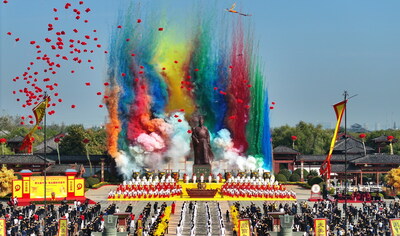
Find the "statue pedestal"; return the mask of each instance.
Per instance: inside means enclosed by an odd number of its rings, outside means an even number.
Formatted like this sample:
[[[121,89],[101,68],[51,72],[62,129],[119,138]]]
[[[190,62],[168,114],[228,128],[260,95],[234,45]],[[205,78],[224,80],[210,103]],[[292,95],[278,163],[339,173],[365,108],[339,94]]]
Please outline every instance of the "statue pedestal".
[[[193,174],[195,174],[198,182],[199,180],[200,182],[200,178],[201,174],[204,174],[204,181],[208,181],[208,176],[210,175],[211,171],[211,164],[194,164],[193,167]]]

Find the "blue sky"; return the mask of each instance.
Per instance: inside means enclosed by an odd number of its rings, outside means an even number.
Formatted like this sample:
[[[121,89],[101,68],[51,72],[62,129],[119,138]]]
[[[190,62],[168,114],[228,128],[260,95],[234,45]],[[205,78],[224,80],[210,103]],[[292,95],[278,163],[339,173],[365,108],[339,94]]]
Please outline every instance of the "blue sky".
[[[249,17],[254,27],[255,37],[259,44],[259,51],[265,70],[265,77],[268,85],[270,101],[276,101],[275,109],[271,111],[271,126],[294,125],[302,120],[307,122],[333,124],[336,119],[331,105],[342,99],[343,90],[348,90],[350,95],[359,94],[348,103],[348,120],[350,124],[354,123],[367,124],[369,129],[375,129],[375,123],[380,123],[382,129],[396,121],[399,125],[400,111],[397,107],[398,101],[400,53],[400,13],[400,1],[346,0],[329,1],[313,0],[281,0],[277,1],[265,0],[237,1],[237,9],[253,15]],[[107,51],[110,33],[113,28],[119,11],[131,1],[85,0],[83,8],[89,7],[92,11],[87,15],[88,25],[71,19],[71,14],[64,11],[65,0],[9,0],[8,4],[0,3],[0,114],[21,115],[29,115],[29,109],[23,109],[11,92],[24,86],[22,82],[15,83],[10,80],[16,76],[20,75],[36,56],[36,49],[28,42],[32,40],[43,41],[47,34],[47,23],[55,23],[53,17],[57,15],[60,19],[57,23],[66,29],[79,28],[82,32],[95,30],[103,49]],[[60,90],[63,94],[64,104],[57,108],[57,113],[49,118],[49,123],[81,123],[86,126],[101,125],[107,120],[106,108],[99,108],[100,98],[95,94],[103,89],[102,83],[106,80],[106,56],[101,52],[93,54],[93,65],[96,69],[91,71],[87,65],[76,68],[72,65],[62,69],[57,73]],[[221,14],[230,14],[223,10],[235,1],[225,0],[214,1],[208,0],[199,1],[169,0],[134,1],[148,13],[159,8],[178,18],[194,6],[202,8],[212,4],[221,9]],[[83,85],[87,80],[93,85],[89,87]],[[70,104],[78,104],[76,109],[70,109]],[[17,43],[13,40],[19,36],[22,40]],[[56,14],[52,11],[53,7],[60,9]],[[74,6],[78,5],[78,1],[70,1]],[[73,74],[69,73],[72,69],[77,71]],[[232,14],[227,17],[240,17]],[[12,31],[12,37],[6,34]]]

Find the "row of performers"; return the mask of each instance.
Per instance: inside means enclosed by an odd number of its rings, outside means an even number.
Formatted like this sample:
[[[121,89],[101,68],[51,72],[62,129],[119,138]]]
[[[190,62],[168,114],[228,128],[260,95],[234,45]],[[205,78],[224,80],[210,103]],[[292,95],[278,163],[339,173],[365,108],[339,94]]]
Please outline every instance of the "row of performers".
[[[224,196],[246,198],[244,197],[251,198],[267,198],[274,199],[278,198],[279,199],[296,199],[296,194],[294,191],[288,190],[262,190],[250,189],[230,188],[224,188],[226,189],[222,189],[222,193]]]
[[[154,183],[156,182],[150,182],[152,183],[137,184],[139,183],[127,184],[121,184],[117,187],[116,191],[120,191],[124,192],[127,191],[131,191],[144,190],[148,192],[151,190],[154,191],[159,190],[157,191],[164,190],[168,190],[179,189],[183,188],[178,184],[174,182],[173,183],[167,182],[169,183],[164,182],[160,182]]]
[[[287,189],[282,185],[276,184],[270,185],[272,184],[260,184],[259,182],[243,183],[229,182],[231,183],[225,183],[222,187],[222,189],[226,189],[224,188],[231,189],[238,189],[265,190],[279,190],[283,191]]]
[[[175,189],[145,190],[146,189],[140,190],[123,190],[125,191],[119,190],[114,190],[116,191],[111,190],[108,195],[108,199],[123,199],[150,198],[167,198],[176,196],[180,196],[182,194],[182,190],[181,188],[177,188]]]

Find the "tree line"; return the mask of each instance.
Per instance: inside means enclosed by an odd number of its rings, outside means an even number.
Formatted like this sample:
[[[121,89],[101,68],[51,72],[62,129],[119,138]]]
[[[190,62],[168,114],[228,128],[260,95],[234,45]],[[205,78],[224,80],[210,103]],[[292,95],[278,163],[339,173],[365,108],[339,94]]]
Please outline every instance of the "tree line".
[[[334,129],[325,129],[320,125],[316,125],[302,121],[294,126],[285,125],[271,129],[273,147],[281,146],[293,147],[302,154],[310,154],[319,155],[328,153],[330,143],[333,136]],[[61,134],[66,135],[59,140],[59,150],[62,155],[85,155],[86,151],[84,141],[86,138],[89,154],[106,154],[106,133],[104,127],[96,127],[86,128],[80,124],[66,125],[62,123],[60,124],[51,124],[46,126],[46,137],[51,138]],[[0,138],[11,139],[18,135],[24,137],[34,126],[26,125],[21,125],[21,118],[12,116],[0,116]],[[376,144],[371,140],[382,135],[393,136],[396,138],[400,137],[400,130],[379,130],[365,133],[366,135],[365,139],[366,145],[376,149]],[[33,144],[34,151],[37,145],[43,142],[44,138],[44,129],[39,129],[34,132],[33,136],[35,140]],[[393,148],[395,154],[400,154],[400,143],[394,141]],[[349,132],[348,134],[356,138],[359,138],[360,133]],[[381,152],[389,153],[390,151],[388,146],[381,148]],[[9,148],[6,147],[3,149],[5,154],[13,154]],[[343,132],[342,127],[340,132]]]

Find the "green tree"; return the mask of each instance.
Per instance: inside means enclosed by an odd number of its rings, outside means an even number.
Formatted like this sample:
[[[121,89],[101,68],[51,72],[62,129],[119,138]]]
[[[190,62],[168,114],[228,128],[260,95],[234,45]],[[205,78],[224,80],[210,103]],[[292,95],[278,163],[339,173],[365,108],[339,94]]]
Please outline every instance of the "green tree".
[[[85,132],[83,125],[72,125],[67,128],[67,135],[61,140],[59,144],[60,154],[63,155],[85,155],[86,153],[85,146],[83,142],[82,141],[86,138],[90,140],[90,139],[89,135]]]
[[[329,143],[332,137],[333,131],[323,129],[321,125],[316,126],[312,124],[301,121],[295,127],[291,127],[287,125],[283,126],[273,129],[272,135],[273,139],[273,145],[277,146],[281,145],[291,147],[292,145],[292,141],[291,136],[295,135],[297,138],[295,145],[295,149],[297,149],[300,153],[305,154],[324,154],[328,152],[329,148]]]
[[[59,146],[61,155],[86,155],[85,145],[83,142],[84,138],[89,140],[88,146],[88,150],[90,155],[100,154],[104,154],[106,151],[106,137],[105,130],[101,128],[92,128],[85,130],[82,125],[71,125],[66,129],[67,135],[60,141]]]

